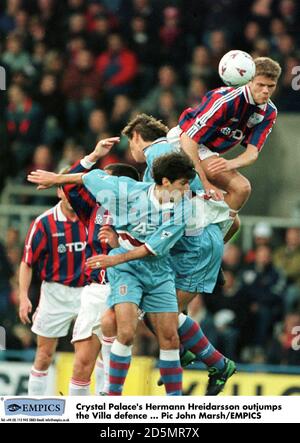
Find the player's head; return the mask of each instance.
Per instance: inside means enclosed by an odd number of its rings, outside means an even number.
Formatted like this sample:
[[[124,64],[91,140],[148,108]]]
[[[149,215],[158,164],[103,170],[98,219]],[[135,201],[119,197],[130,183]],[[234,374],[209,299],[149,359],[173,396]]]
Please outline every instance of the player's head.
[[[123,130],[122,133],[124,135],[129,139],[129,144],[132,155],[136,161],[140,163],[144,163],[145,161],[144,149],[157,139],[162,137],[166,137],[168,131],[168,127],[158,120],[153,117],[146,114],[139,114],[131,120]]]
[[[270,98],[274,92],[276,88],[279,78],[281,74],[282,70],[279,64],[275,61],[270,58],[266,57],[260,57],[255,59],[256,71],[255,77],[253,79],[249,84],[250,89],[255,102],[259,105],[267,103]]]
[[[131,178],[139,182],[140,178],[140,177],[139,173],[136,168],[130,165],[125,164],[121,163],[116,163],[108,165],[104,168],[105,172],[113,176],[117,176],[119,177],[123,176]]]
[[[171,153],[159,157],[153,162],[152,174],[156,185],[161,186],[170,192],[178,191],[182,194],[189,189],[189,181],[195,178],[196,174],[192,160],[188,156],[183,153]]]

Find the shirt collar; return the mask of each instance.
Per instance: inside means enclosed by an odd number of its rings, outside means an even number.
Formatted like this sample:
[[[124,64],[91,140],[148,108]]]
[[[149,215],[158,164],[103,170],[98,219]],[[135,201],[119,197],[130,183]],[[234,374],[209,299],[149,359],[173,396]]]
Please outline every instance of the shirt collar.
[[[72,222],[72,220],[68,219],[64,214],[62,210],[62,202],[60,201],[54,208],[54,220],[60,222]]]
[[[251,104],[252,105],[256,105],[256,104],[251,93],[249,86],[245,85],[243,88],[243,92],[247,103]]]
[[[61,207],[61,202],[60,202],[55,206],[54,211],[54,217],[55,221],[64,222],[68,221],[67,220],[67,219],[63,213]]]
[[[152,147],[157,144],[164,143],[168,143],[168,141],[166,137],[162,137],[157,139],[144,149],[145,156],[146,155],[148,154],[146,154],[148,150]]]
[[[260,109],[264,111],[266,110],[268,104],[266,103],[261,105],[257,105],[254,100],[250,89],[248,85],[244,85],[246,86],[243,86],[243,90],[244,96],[246,100],[246,102],[252,105],[256,106]]]

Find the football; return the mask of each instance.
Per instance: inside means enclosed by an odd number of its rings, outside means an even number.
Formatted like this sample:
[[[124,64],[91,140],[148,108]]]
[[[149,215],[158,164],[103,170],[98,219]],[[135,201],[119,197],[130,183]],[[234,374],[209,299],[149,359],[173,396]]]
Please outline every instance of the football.
[[[252,57],[247,53],[243,51],[237,50],[232,50],[224,55],[221,60],[219,64],[219,74],[224,83],[228,86],[232,86],[237,87],[242,86],[248,83],[255,75],[256,69],[254,61]]]

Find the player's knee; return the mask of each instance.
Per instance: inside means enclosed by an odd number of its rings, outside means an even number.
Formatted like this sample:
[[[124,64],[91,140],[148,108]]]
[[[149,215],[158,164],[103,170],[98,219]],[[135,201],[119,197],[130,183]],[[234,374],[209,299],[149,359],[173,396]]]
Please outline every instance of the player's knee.
[[[250,181],[248,179],[244,178],[240,184],[239,189],[238,187],[238,192],[241,197],[245,200],[247,200],[251,194],[251,192],[252,190]]]
[[[89,380],[91,376],[94,366],[95,362],[91,362],[91,360],[87,357],[89,356],[80,356],[80,358],[76,358],[74,363],[73,370],[73,378],[74,378],[82,380]]]
[[[54,353],[52,350],[46,348],[46,347],[42,347],[37,349],[37,352],[35,364],[35,368],[39,370],[47,370],[51,364],[53,359]]]
[[[116,335],[116,322],[115,315],[113,311],[107,311],[103,316],[101,320],[101,329],[104,337],[111,337]]]
[[[229,185],[227,190],[229,194],[230,194],[234,195],[236,200],[240,203],[240,207],[241,206],[246,202],[250,195],[252,190],[250,181],[246,178],[244,177],[240,177],[239,180],[234,181]]]
[[[177,331],[169,330],[165,331],[164,331],[160,338],[160,348],[163,349],[168,350],[179,349],[179,344],[180,344],[178,335]]]
[[[117,338],[119,342],[126,346],[130,346],[133,344],[135,332],[134,329],[129,326],[130,327],[124,327],[119,331],[118,332]]]

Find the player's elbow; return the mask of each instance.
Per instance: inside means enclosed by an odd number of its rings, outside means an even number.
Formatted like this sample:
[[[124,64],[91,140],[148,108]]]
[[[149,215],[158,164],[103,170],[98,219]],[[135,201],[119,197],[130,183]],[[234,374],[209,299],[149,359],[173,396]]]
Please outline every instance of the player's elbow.
[[[252,153],[252,163],[256,162],[256,161],[258,158],[259,154],[258,150],[254,151]]]
[[[244,178],[243,182],[240,185],[239,193],[243,198],[245,200],[249,198],[251,194],[252,189],[250,181],[248,179]]]
[[[257,160],[259,155],[259,151],[257,147],[253,145],[249,145],[248,150],[247,148],[247,153],[249,161],[249,164],[253,164]]]

